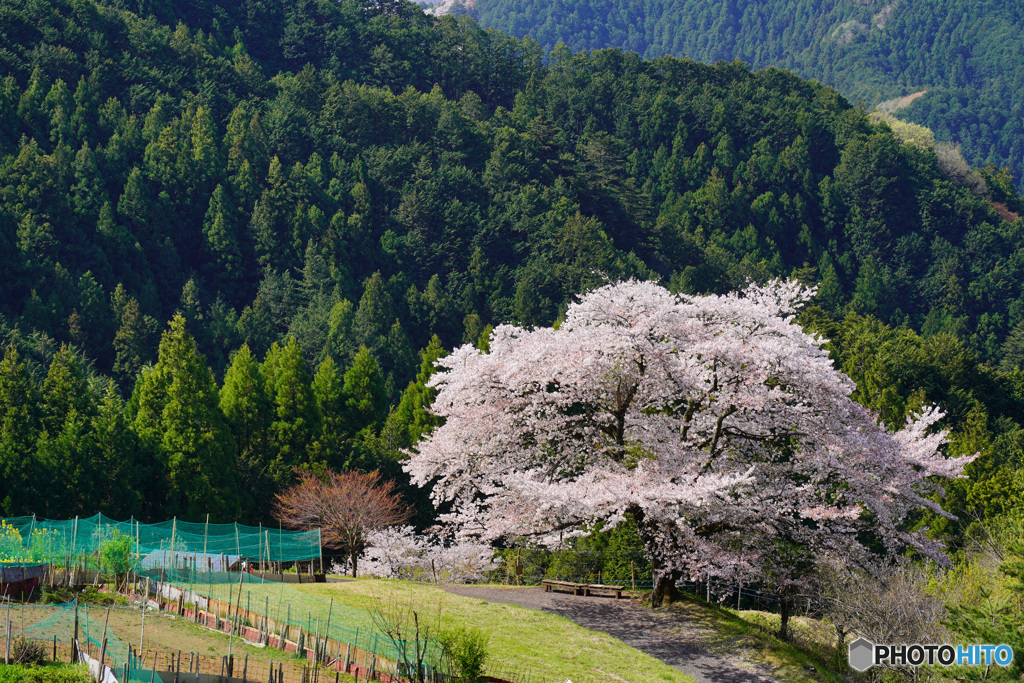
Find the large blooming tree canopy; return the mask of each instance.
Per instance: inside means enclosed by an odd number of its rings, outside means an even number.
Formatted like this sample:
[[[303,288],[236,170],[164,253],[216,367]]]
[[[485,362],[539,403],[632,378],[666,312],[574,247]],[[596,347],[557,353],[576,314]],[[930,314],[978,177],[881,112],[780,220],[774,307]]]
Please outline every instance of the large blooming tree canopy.
[[[682,574],[765,572],[783,545],[838,558],[865,551],[865,543],[879,543],[893,551],[909,545],[935,558],[942,552],[922,535],[901,530],[909,512],[924,508],[945,514],[930,494],[940,479],[959,476],[970,457],[946,458],[940,451],[945,434],[934,426],[942,413],[930,408],[895,434],[880,425],[877,416],[851,399],[852,381],[834,368],[819,338],[805,333],[794,320],[795,312],[814,292],[794,282],[774,282],[729,295],[678,296],[651,282],[628,281],[594,290],[569,307],[559,328],[526,329],[505,325],[494,329],[488,354],[467,344],[438,362],[442,369],[431,382],[439,390],[432,409],[446,421],[412,451],[407,467],[417,484],[433,483],[434,502],[452,506],[448,521],[486,538],[531,535],[543,540],[634,514],[647,549],[661,571]]]

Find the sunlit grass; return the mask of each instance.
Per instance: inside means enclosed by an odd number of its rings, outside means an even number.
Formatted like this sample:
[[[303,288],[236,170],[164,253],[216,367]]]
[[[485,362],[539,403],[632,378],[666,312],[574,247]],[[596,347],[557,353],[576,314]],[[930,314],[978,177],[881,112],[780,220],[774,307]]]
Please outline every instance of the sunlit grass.
[[[332,624],[367,632],[374,628],[370,610],[397,601],[417,611],[422,623],[445,629],[460,625],[484,630],[491,636],[487,672],[505,678],[528,676],[530,680],[562,683],[568,679],[578,683],[624,680],[633,683],[652,681],[692,683],[692,678],[606,634],[585,629],[562,617],[535,610],[454,595],[434,586],[409,582],[366,579],[341,583],[317,584],[242,584],[242,607],[248,602],[252,610],[262,612],[266,605],[273,616],[280,611],[285,617],[289,603],[293,622],[298,618],[316,628],[316,623],[325,624],[330,610]],[[227,597],[227,585],[215,586],[215,593]]]

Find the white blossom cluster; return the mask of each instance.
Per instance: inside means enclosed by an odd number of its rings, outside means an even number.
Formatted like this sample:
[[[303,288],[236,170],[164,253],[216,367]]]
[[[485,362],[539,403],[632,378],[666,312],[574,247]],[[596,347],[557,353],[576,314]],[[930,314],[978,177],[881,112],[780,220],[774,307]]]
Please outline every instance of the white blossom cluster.
[[[360,573],[380,578],[393,578],[444,583],[467,583],[483,581],[486,577],[486,572],[497,568],[499,564],[494,561],[494,550],[489,544],[464,540],[445,543],[443,539],[433,535],[418,535],[411,526],[386,528],[369,534],[367,538],[367,547],[359,561]]]

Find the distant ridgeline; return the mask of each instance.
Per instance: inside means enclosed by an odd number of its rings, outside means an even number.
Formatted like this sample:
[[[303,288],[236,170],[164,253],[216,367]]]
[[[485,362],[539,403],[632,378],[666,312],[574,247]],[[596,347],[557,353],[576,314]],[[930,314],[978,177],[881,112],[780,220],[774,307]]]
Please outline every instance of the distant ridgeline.
[[[290,1],[111,3],[11,0],[0,14],[0,335],[7,349],[0,367],[0,513],[67,517],[94,511],[156,519],[262,520],[295,466],[376,469],[398,478],[403,451],[435,423],[427,411],[432,360],[465,341],[486,348],[488,325],[550,325],[572,296],[609,278],[657,278],[678,292],[730,291],[754,280],[794,276],[821,286],[806,324],[832,338],[837,361],[859,384],[858,397],[896,424],[926,401],[948,408],[958,449],[986,452],[962,487],[962,507],[995,515],[1021,484],[1009,475],[1022,449],[1019,366],[1024,363],[1024,222],[1015,217],[1024,207],[1006,174],[988,173],[984,198],[948,178],[928,145],[901,144],[888,127],[878,127],[833,90],[777,69],[753,73],[739,64],[706,65],[668,57],[648,61],[618,51],[543,54],[540,45],[481,28],[467,16],[430,17],[408,2]],[[873,28],[853,37],[850,47],[879,34]],[[837,40],[818,41],[818,50],[839,51]],[[420,515],[433,514],[420,496]]]
[[[1021,184],[1024,171],[1024,16],[1020,4],[958,0],[911,2],[901,0],[735,0],[480,0],[455,5],[489,27],[537,40],[548,50],[561,41],[574,51],[618,47],[635,51],[649,59],[668,54],[706,62],[742,60],[757,68],[777,66],[836,87],[847,96],[872,104],[921,90],[930,91],[899,116],[934,129],[939,140],[958,142],[972,166],[1008,166]]]

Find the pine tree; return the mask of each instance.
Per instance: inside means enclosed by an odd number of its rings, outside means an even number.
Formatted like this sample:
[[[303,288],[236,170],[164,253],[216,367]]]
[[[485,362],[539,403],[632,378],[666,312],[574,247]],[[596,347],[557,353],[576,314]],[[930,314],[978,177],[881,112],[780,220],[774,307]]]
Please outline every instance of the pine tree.
[[[242,276],[243,261],[237,233],[237,221],[232,200],[222,185],[218,184],[212,194],[203,224],[203,233],[205,240],[205,248],[211,261],[210,274],[216,282],[221,283],[221,290],[234,298],[240,293],[234,290],[237,282]]]
[[[353,330],[355,313],[352,303],[346,299],[334,304],[329,316],[327,340],[320,358],[332,357],[336,362],[344,365],[349,363],[359,348],[355,343]]]
[[[439,424],[439,420],[429,412],[429,408],[437,391],[427,386],[427,382],[436,371],[435,362],[448,354],[435,334],[427,346],[419,352],[420,368],[415,380],[409,383],[399,403],[389,414],[382,433],[390,450],[395,452],[411,447],[421,438]]]
[[[393,300],[387,289],[383,276],[378,271],[365,281],[364,290],[354,317],[353,326],[356,341],[361,345],[371,348],[378,348],[388,333],[390,325],[394,318]]]
[[[96,220],[103,205],[109,202],[106,190],[101,179],[94,152],[89,147],[87,143],[83,143],[82,147],[77,153],[73,164],[74,178],[74,184],[71,189],[71,205],[77,215],[87,222]]]
[[[314,377],[312,388],[321,417],[321,432],[315,444],[315,459],[334,469],[345,469],[347,464],[346,460],[349,432],[348,415],[345,404],[344,380],[338,364],[328,355],[321,363]]]
[[[120,379],[123,386],[131,386],[142,367],[152,359],[152,348],[153,338],[157,330],[157,323],[153,318],[141,312],[138,301],[133,297],[125,303],[120,320],[120,326],[114,338],[115,359],[113,371]]]
[[[51,432],[49,428],[42,433],[36,446],[38,462],[44,475],[37,490],[37,511],[44,516],[61,519],[83,513],[93,507],[93,490],[100,477],[97,467],[95,440],[91,421],[72,407],[62,421]]]
[[[219,398],[213,376],[202,355],[198,353],[194,339],[186,330],[184,317],[177,313],[161,339],[158,359],[155,365],[140,377],[133,400],[136,404],[135,425],[143,440],[154,447],[164,472],[166,484],[166,514],[197,520],[208,511],[216,519],[233,519],[240,511],[240,502],[230,479],[233,445],[230,431],[219,406]]]
[[[123,193],[118,201],[117,210],[133,228],[137,236],[141,237],[148,234],[148,225],[152,210],[151,201],[145,179],[141,170],[135,166],[129,175]]]
[[[86,378],[85,370],[80,358],[66,345],[62,345],[51,361],[47,376],[42,386],[42,427],[52,435],[59,434],[70,414],[75,413],[83,418],[91,418],[96,412],[96,397]]]
[[[95,469],[103,474],[95,481],[89,509],[98,508],[110,516],[123,519],[132,516],[153,518],[163,513],[154,504],[161,494],[152,483],[160,472],[154,472],[153,464],[143,451],[143,447],[131,426],[124,403],[111,382],[107,387],[98,407],[98,412],[93,421],[93,433],[95,441]]]
[[[343,394],[345,408],[350,432],[358,432],[366,427],[377,431],[386,416],[387,404],[383,379],[378,363],[368,349],[364,345],[356,355],[350,368],[345,372]]]
[[[270,469],[274,459],[271,447],[270,425],[273,419],[273,406],[267,394],[267,384],[260,365],[244,343],[235,354],[225,375],[223,385],[220,391],[220,406],[233,436],[235,449],[234,456],[236,470],[240,479],[240,490],[258,510],[270,503],[274,490],[273,482],[270,478]]]
[[[96,280],[91,271],[87,271],[80,276],[77,284],[78,298],[76,309],[81,321],[81,334],[77,339],[73,334],[72,339],[91,357],[104,367],[110,367],[112,360],[110,344],[117,327],[110,308],[109,299],[102,287]]]
[[[40,429],[38,392],[17,349],[10,344],[0,364],[0,508],[5,516],[21,515],[31,511],[33,497],[32,491],[39,488],[40,473],[36,466],[36,442]]]
[[[381,370],[386,376],[387,397],[389,401],[397,397],[398,391],[397,387],[400,387],[409,381],[415,371],[417,358],[413,347],[399,320],[396,319],[390,329],[387,337],[380,350],[380,356],[384,361]]]
[[[264,362],[263,369],[267,384],[267,392],[274,411],[270,427],[271,441],[271,452],[275,455],[267,474],[279,488],[290,483],[293,468],[309,462],[309,449],[319,433],[320,416],[311,387],[311,379],[306,369],[301,349],[294,338],[290,338],[284,347],[273,344]]]

